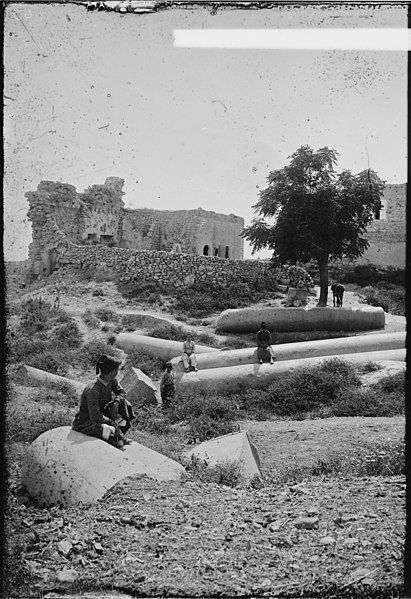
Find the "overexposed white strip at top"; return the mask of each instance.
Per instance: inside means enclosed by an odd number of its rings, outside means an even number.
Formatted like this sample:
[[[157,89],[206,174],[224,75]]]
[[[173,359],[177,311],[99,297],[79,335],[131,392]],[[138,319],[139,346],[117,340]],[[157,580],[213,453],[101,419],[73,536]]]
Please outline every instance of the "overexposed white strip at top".
[[[406,51],[411,49],[411,30],[403,28],[365,28],[329,29],[317,28],[315,29],[178,29],[173,31],[175,47],[245,49],[309,50],[313,50]]]

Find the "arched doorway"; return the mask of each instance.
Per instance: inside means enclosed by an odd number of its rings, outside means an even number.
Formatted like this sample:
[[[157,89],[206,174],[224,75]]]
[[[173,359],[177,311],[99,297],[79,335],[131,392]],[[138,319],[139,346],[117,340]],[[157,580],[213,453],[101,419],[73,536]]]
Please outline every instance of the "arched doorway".
[[[203,254],[204,256],[208,256],[209,254],[209,249],[210,249],[208,245],[205,245],[203,249]]]

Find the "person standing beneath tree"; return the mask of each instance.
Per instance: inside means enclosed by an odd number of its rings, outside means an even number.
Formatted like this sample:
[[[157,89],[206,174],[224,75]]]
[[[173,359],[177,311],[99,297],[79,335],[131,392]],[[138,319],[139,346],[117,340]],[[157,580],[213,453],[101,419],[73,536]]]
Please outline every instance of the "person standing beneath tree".
[[[265,322],[261,322],[260,329],[256,334],[257,344],[257,357],[261,365],[265,361],[269,361],[270,364],[273,364],[275,358],[272,351],[271,344],[272,340],[270,331],[268,330]]]

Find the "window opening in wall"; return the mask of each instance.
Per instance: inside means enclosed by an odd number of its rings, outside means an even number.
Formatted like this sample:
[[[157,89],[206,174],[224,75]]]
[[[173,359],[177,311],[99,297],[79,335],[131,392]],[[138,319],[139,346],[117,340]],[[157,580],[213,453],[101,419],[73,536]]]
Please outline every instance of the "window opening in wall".
[[[226,246],[225,249],[225,258],[228,259],[229,257],[229,246]]]
[[[380,220],[381,211],[379,207],[376,207],[374,212],[374,216],[375,220]]]
[[[90,240],[95,240],[96,238],[96,234],[94,233],[89,233],[87,239]]]
[[[218,257],[219,255],[219,250],[218,248],[214,248],[214,256]]]
[[[205,245],[203,249],[203,254],[204,256],[208,256],[209,254],[209,246],[207,245]]]

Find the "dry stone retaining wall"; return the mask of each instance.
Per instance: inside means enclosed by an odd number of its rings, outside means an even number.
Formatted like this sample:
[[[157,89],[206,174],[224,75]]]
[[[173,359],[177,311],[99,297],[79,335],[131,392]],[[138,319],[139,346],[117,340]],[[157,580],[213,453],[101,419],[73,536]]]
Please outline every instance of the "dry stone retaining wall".
[[[239,280],[246,281],[252,284],[262,284],[265,288],[274,289],[280,272],[271,270],[267,263],[256,261],[237,261],[211,257],[204,257],[191,254],[175,254],[163,251],[138,250],[110,247],[100,245],[92,246],[82,246],[70,245],[65,252],[58,256],[56,266],[68,266],[85,269],[110,269],[116,272],[121,282],[126,283],[134,282],[141,284],[156,283],[166,286],[182,288],[195,284],[202,283],[223,287]]]

